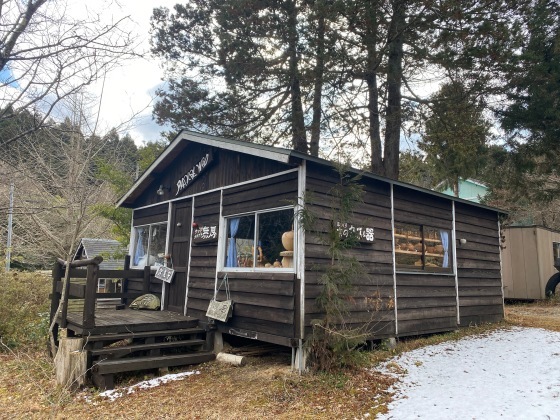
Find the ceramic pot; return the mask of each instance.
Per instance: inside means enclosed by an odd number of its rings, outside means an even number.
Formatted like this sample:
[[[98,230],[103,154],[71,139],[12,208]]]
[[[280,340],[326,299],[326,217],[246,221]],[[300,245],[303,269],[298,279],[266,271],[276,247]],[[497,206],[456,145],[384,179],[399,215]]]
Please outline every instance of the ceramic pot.
[[[282,239],[281,237],[283,247],[288,251],[293,251],[294,249],[294,231],[292,230],[293,231],[288,231],[284,233],[283,232]]]

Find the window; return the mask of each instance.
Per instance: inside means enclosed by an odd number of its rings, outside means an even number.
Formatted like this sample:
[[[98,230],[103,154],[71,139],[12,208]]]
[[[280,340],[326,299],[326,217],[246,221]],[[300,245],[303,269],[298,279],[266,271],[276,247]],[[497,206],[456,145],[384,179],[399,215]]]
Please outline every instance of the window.
[[[167,235],[167,223],[161,223],[157,224],[134,227],[135,235],[135,240],[133,256],[133,266],[138,266],[142,267],[147,265],[154,266],[159,266],[164,265],[164,259]]]
[[[560,243],[558,242],[553,242],[553,256],[554,260],[559,259],[560,259]]]
[[[422,225],[395,223],[395,253],[397,269],[426,271],[433,272],[453,272],[451,240],[451,233],[449,230],[430,227]]]
[[[293,229],[294,212],[292,208],[279,210],[258,212],[226,218],[225,220],[227,233],[224,246],[225,252],[223,264],[224,269],[286,269],[293,271],[294,242]]]

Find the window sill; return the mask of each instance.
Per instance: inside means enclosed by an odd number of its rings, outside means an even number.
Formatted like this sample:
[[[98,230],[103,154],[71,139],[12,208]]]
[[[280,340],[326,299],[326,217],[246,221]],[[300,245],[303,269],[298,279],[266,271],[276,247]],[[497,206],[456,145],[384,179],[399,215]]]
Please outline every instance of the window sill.
[[[398,269],[397,271],[396,269],[396,274],[419,275],[427,275],[446,276],[451,277],[455,276],[455,272],[440,272],[436,271],[414,270],[408,270]]]

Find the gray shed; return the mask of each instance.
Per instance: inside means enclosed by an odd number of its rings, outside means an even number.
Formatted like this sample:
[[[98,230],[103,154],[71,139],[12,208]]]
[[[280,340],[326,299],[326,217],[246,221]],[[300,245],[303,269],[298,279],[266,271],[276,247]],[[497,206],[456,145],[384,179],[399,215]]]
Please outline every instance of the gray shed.
[[[119,241],[111,239],[82,238],[75,254],[74,260],[78,260],[92,258],[96,256],[103,256],[103,261],[100,265],[100,270],[118,270],[124,268],[124,257],[128,251]],[[98,291],[102,293],[113,287],[107,283],[105,279],[99,278]]]

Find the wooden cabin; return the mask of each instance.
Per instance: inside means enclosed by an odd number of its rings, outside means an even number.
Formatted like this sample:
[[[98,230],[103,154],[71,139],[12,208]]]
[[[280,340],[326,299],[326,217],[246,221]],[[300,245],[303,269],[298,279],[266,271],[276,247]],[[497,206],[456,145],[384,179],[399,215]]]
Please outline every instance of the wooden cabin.
[[[554,265],[560,258],[560,232],[538,226],[511,226],[503,229],[504,241],[503,264],[504,298],[509,299],[519,299],[524,300],[543,299],[547,298],[547,287],[549,280],[559,272]]]
[[[182,131],[122,198],[118,205],[133,209],[132,231],[130,248],[131,268],[168,266],[174,269],[173,281],[168,284],[152,277],[149,289],[161,296],[163,309],[196,318],[203,324],[208,322],[207,309],[217,290],[217,300],[226,300],[226,285],[234,303],[232,316],[224,322],[214,321],[219,332],[292,347],[297,353],[299,368],[303,363],[303,344],[311,331],[312,320],[323,316],[315,300],[321,292],[321,276],[330,262],[326,247],[319,237],[328,227],[332,217],[331,198],[333,187],[341,178],[331,162],[294,151]],[[347,321],[352,327],[369,323],[372,339],[407,336],[454,330],[461,326],[502,320],[504,314],[500,256],[500,210],[363,172],[360,181],[365,192],[351,219],[339,228],[361,233],[362,240],[351,254],[363,264],[366,274],[354,280],[353,290],[347,298],[349,313]],[[317,217],[315,232],[305,232],[294,215],[304,206]],[[287,232],[293,232],[293,251],[281,241]]]

